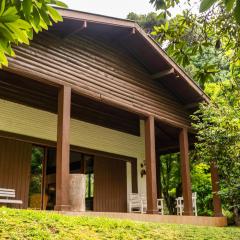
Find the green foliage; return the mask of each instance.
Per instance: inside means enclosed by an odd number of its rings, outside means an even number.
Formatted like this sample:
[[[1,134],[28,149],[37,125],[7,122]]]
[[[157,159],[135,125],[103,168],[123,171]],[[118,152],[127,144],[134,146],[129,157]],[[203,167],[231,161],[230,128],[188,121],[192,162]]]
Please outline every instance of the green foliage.
[[[240,224],[240,177],[239,179],[240,171],[240,97],[238,91],[230,91],[217,90],[219,91],[217,95],[215,95],[215,100],[210,104],[201,104],[200,109],[192,117],[194,121],[193,126],[196,129],[198,142],[195,144],[198,157],[203,161],[209,164],[213,161],[215,161],[218,167],[221,179],[220,181],[221,187],[220,193],[227,209],[234,211],[236,223]],[[226,82],[226,88],[228,89],[230,83]]]
[[[164,20],[160,18],[159,17],[157,13],[153,12],[151,12],[147,14],[141,14],[139,15],[133,12],[131,12],[127,15],[127,19],[129,19],[137,22],[147,33],[151,33],[154,26],[162,24]]]
[[[30,181],[29,194],[30,196],[36,193],[41,193],[42,175],[42,162],[44,158],[44,152],[43,148],[35,146],[32,149],[31,169],[31,176]]]
[[[202,0],[200,6],[200,12],[204,12],[208,10],[213,4],[217,2],[217,0]]]
[[[182,15],[178,15],[174,18],[159,26],[154,27],[153,34],[157,36],[160,44],[165,47],[168,54],[189,73],[198,83],[203,89],[206,83],[224,81],[227,77],[232,80],[235,85],[240,89],[240,62],[238,58],[240,51],[240,35],[239,26],[236,26],[232,17],[220,8],[219,7],[216,11],[200,15],[193,14],[189,11],[184,11]]]
[[[176,197],[182,196],[181,189],[180,169],[179,158],[179,154],[167,154],[165,155],[161,155],[160,158],[160,170],[161,186],[162,192],[165,202],[169,214],[173,215],[176,211],[175,207],[176,203],[175,201]]]
[[[34,240],[39,239],[77,239],[91,240],[100,239],[109,239],[116,240],[120,239],[133,240],[147,239],[155,240],[159,239],[168,240],[176,239],[181,240],[203,240],[207,239],[224,240],[239,240],[240,229],[232,227],[223,228],[211,227],[201,227],[189,225],[162,224],[152,223],[143,223],[126,220],[119,220],[99,217],[67,216],[51,212],[47,212],[24,210],[16,210],[4,208],[0,208],[0,239],[13,239],[17,240],[28,239]]]
[[[198,215],[201,215],[206,216],[206,215],[210,216],[213,214],[212,207],[212,188],[210,170],[209,164],[203,163],[194,163],[191,170],[192,191],[197,193],[197,201]]]
[[[7,56],[15,57],[14,51],[11,46],[14,44],[29,44],[29,40],[32,40],[34,31],[36,34],[44,29],[47,30],[48,26],[52,26],[52,21],[55,22],[62,21],[62,18],[59,14],[53,7],[54,6],[66,7],[66,5],[60,1],[54,0],[1,0],[0,7],[0,67],[4,66],[8,66]]]
[[[219,7],[220,6],[224,8],[224,10],[232,15],[237,23],[240,24],[240,1],[238,0],[201,0],[199,12],[205,12],[211,10],[215,7]],[[169,8],[176,6],[178,3],[179,5],[180,0],[150,0],[149,2],[155,5],[156,10],[161,10],[165,11],[163,13],[165,14],[160,14],[166,18],[166,16],[171,16],[171,13],[169,12]],[[184,1],[190,3],[190,0],[186,0]]]

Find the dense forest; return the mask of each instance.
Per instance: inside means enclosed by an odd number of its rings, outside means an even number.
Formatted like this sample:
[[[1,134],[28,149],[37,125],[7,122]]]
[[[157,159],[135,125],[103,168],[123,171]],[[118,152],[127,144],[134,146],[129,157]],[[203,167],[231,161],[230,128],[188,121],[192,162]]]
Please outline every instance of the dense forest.
[[[127,18],[137,21],[165,50],[197,83],[211,99],[210,104],[200,104],[199,109],[192,117],[192,126],[197,132],[197,142],[194,149],[191,153],[191,167],[192,191],[197,193],[197,199],[198,211],[200,215],[213,215],[210,167],[213,163],[217,165],[220,177],[220,183],[221,189],[219,193],[223,203],[223,214],[229,217],[230,222],[240,225],[240,2],[233,0],[202,0],[197,14],[190,10],[192,1],[166,0],[151,0],[157,11],[144,15],[139,15],[135,13],[129,13]],[[181,181],[179,169],[179,154],[170,154],[160,157],[161,170],[161,184],[163,194],[169,213],[174,213],[174,200],[181,192]],[[188,3],[189,9],[183,10],[181,14],[172,17],[175,5],[183,6],[183,2]]]

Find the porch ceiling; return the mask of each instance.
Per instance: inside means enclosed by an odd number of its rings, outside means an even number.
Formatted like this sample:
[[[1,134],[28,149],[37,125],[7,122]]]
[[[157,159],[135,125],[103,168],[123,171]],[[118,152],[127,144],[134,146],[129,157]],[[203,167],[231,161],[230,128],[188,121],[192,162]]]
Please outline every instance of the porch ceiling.
[[[161,154],[163,154],[179,152],[179,137],[180,129],[172,127],[172,126],[162,123],[158,122],[155,125],[156,139],[156,151]],[[194,148],[194,144],[196,141],[195,134],[190,132],[189,131],[188,137],[190,149],[192,149]]]

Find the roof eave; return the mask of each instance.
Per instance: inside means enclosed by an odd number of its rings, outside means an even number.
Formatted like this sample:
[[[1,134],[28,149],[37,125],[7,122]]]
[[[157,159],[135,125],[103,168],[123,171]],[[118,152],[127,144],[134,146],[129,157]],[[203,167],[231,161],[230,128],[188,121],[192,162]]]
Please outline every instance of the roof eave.
[[[116,18],[102,15],[72,10],[61,8],[57,8],[60,14],[65,18],[76,20],[87,21],[96,23],[129,28],[135,28],[137,31],[159,55],[164,58],[165,61],[174,69],[175,73],[185,81],[186,81],[189,86],[200,96],[202,100],[208,103],[210,102],[210,99],[203,91],[195,82],[194,80],[190,78],[180,66],[170,57],[167,54],[155,40],[148,34],[135,22],[131,20],[125,19]]]

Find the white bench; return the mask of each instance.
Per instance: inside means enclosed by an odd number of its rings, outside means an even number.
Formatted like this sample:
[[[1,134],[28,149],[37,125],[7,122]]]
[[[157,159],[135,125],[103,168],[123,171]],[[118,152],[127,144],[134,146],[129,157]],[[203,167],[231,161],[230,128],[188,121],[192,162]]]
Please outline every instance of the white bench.
[[[16,197],[16,193],[14,189],[10,189],[0,188],[0,205],[1,203],[10,204],[23,204],[22,200],[18,200],[14,199]]]
[[[182,215],[184,211],[184,202],[183,197],[180,197],[176,198],[176,203],[177,215],[183,216]],[[195,192],[193,193],[192,194],[192,200],[193,212],[196,217],[197,215],[197,206],[196,202],[197,198],[197,193]]]
[[[143,194],[131,193],[129,194],[128,205],[128,212],[133,213],[131,212],[135,212],[146,213],[147,207],[147,202],[146,198]],[[162,215],[164,214],[163,205],[163,199],[157,199],[157,208],[160,214]]]

